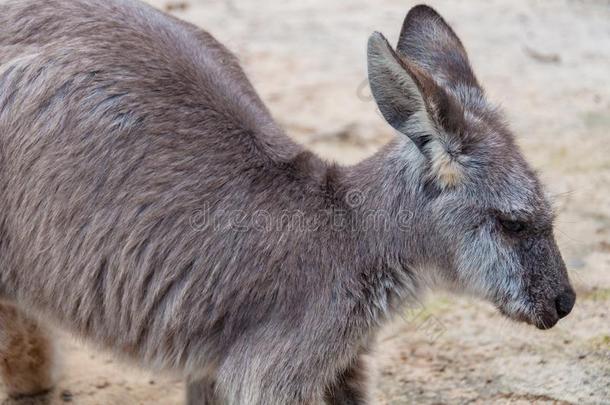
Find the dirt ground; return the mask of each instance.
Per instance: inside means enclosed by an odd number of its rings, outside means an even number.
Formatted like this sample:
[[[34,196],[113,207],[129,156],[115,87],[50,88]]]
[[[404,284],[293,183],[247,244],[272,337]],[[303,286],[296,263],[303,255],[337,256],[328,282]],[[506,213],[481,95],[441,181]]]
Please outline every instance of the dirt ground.
[[[370,359],[374,369],[375,404],[610,404],[610,2],[604,0],[540,1],[528,0],[454,1],[429,1],[452,24],[468,49],[475,69],[491,100],[502,105],[525,153],[543,179],[556,204],[558,215],[556,234],[579,298],[571,315],[547,332],[507,321],[489,305],[470,299],[451,296],[431,296],[421,308],[408,309],[400,321],[387,327]],[[237,53],[256,88],[292,137],[327,158],[344,163],[354,163],[374,152],[394,134],[379,116],[366,83],[365,45],[369,33],[378,29],[395,42],[403,17],[414,1],[319,0],[270,2],[241,0],[149,0],[154,5],[205,28]],[[65,359],[59,387],[44,399],[16,401],[0,398],[6,404],[175,404],[183,402],[183,384],[178,380],[141,371],[65,337],[59,340]]]

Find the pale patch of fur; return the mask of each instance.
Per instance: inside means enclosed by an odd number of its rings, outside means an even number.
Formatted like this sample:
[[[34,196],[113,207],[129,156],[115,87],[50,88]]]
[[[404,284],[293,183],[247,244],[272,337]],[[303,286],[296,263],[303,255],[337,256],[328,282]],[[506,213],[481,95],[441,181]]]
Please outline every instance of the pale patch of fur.
[[[463,236],[457,260],[457,270],[462,283],[461,287],[476,297],[487,300],[496,304],[512,315],[529,313],[526,300],[523,296],[523,278],[520,273],[522,268],[516,255],[497,241],[491,234],[489,230],[485,228]]]
[[[437,141],[432,141],[427,147],[429,152],[431,167],[431,171],[437,180],[438,184],[443,188],[455,187],[457,185],[464,179],[464,172],[463,167],[456,158],[452,157],[441,143]]]

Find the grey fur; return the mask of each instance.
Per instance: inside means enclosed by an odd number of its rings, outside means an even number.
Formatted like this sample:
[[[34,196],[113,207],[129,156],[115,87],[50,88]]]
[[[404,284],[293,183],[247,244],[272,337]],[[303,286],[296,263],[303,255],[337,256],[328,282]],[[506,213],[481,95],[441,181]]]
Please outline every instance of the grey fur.
[[[406,45],[379,63],[397,63],[411,84],[405,97],[422,99],[418,114],[397,115],[393,124],[416,141],[415,131],[427,141],[414,143],[401,135],[371,158],[349,168],[328,164],[290,140],[273,120],[231,53],[205,32],[133,0],[13,0],[0,5],[0,298],[28,314],[33,314],[152,369],[173,370],[192,380],[203,379],[199,386],[191,384],[189,403],[269,404],[366,403],[362,357],[383,323],[427,287],[467,291],[492,301],[507,315],[547,328],[573,306],[573,293],[552,234],[552,213],[534,173],[529,169],[496,111],[488,107],[476,81],[447,80],[447,74],[465,75],[441,64],[444,57],[421,59],[420,54],[457,48],[457,38],[433,10],[420,6],[411,11],[443,31],[443,48],[435,45],[436,36],[423,35],[416,54]],[[370,69],[372,88],[382,112],[394,107],[386,100],[408,105],[394,92],[383,70]],[[524,222],[525,230],[513,233],[501,227],[509,217]]]

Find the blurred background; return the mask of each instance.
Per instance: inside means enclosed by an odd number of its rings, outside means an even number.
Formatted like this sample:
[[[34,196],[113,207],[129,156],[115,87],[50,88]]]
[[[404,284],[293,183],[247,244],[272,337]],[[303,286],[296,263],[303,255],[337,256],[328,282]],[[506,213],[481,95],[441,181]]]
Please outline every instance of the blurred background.
[[[610,404],[610,2],[603,0],[497,0],[427,1],[452,25],[468,50],[473,67],[492,101],[502,106],[527,158],[539,172],[555,202],[558,216],[556,235],[579,297],[571,315],[548,332],[509,322],[487,304],[463,297],[434,295],[420,307],[408,309],[403,317],[384,331],[370,360],[374,368],[374,404]],[[395,135],[378,113],[366,80],[366,40],[373,31],[381,31],[395,44],[405,13],[417,2],[401,0],[285,0],[281,2],[237,0],[147,0],[150,4],[206,29],[238,56],[251,80],[274,115],[292,137],[326,158],[349,165],[371,154]],[[61,340],[65,356],[63,377],[59,389],[47,399],[50,403],[101,404],[182,404],[183,383],[172,378],[139,371],[67,338]],[[34,403],[23,400],[9,403]]]

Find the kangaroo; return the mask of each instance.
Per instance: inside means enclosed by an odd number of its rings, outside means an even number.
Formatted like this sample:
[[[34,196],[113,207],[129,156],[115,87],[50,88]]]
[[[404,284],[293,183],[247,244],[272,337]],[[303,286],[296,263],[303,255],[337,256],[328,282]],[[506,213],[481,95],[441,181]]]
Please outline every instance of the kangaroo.
[[[350,167],[325,162],[290,139],[274,121],[233,55],[208,33],[134,0],[11,0],[0,5],[0,354],[0,373],[11,396],[34,395],[50,389],[56,381],[56,352],[47,325],[56,326],[150,369],[178,373],[190,382],[187,401],[191,404],[366,404],[368,399],[366,370],[362,359],[385,322],[429,288],[464,292],[492,302],[505,316],[546,330],[571,311],[576,299],[553,235],[553,212],[536,175],[525,161],[499,111],[487,102],[461,42],[446,22],[431,8],[419,5],[408,12],[395,50],[379,32],[368,40],[368,71],[371,90],[382,115],[398,134],[374,156]]]

